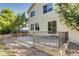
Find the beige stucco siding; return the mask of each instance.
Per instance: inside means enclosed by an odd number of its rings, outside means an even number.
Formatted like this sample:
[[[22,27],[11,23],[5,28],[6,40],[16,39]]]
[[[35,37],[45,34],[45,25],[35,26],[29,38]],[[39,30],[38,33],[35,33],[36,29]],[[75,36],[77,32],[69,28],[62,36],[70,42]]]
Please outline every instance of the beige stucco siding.
[[[78,44],[79,44],[79,32],[75,30],[70,29],[70,28],[65,25],[61,23],[60,24],[60,20],[57,20],[57,31],[60,32],[64,32],[68,31],[69,35],[69,39],[70,41],[75,43]],[[58,17],[58,19],[59,19],[59,18]]]
[[[48,21],[56,20],[56,14],[54,10],[45,14],[43,14],[43,6],[46,4],[36,4],[31,10],[29,13],[29,31],[30,29],[30,24],[35,23],[33,24],[38,23],[39,23],[40,29],[40,31],[48,31]],[[34,17],[30,17],[31,11],[35,11],[36,12]]]
[[[69,33],[69,40],[75,43],[79,43],[79,32],[78,32],[74,30],[72,30],[61,23],[60,22],[59,17],[55,10],[54,11],[55,7],[54,5],[53,11],[49,12],[45,14],[43,14],[43,6],[46,5],[42,3],[40,4],[35,4],[32,8],[28,14],[29,14],[28,27],[29,25],[29,32],[32,33],[32,31],[30,29],[30,25],[32,24],[39,23],[40,31],[48,31],[48,21],[51,21],[56,20],[57,22],[57,32],[63,31],[62,32],[68,31]],[[34,17],[30,17],[31,11],[35,11],[36,13]],[[47,32],[47,34],[48,34],[48,33]]]

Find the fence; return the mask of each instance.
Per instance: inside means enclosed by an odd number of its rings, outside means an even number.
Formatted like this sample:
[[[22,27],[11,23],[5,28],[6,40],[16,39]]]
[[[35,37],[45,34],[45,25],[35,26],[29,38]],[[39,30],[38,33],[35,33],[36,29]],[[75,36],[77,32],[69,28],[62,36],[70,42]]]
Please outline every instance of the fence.
[[[52,47],[57,48],[57,35],[47,34],[49,32],[42,31],[40,32],[33,32],[33,40],[34,38],[33,42],[36,43],[46,45]]]
[[[28,32],[23,32],[19,33],[14,33],[4,34],[0,35],[0,39],[15,39],[20,36],[27,36],[28,34]]]
[[[58,48],[61,48],[62,47],[64,43],[68,43],[69,41],[68,32],[58,32]]]
[[[42,31],[38,31],[40,32],[37,31],[32,33],[34,34],[33,35],[34,43],[37,43],[51,46],[59,48],[65,43],[69,40],[68,37],[68,32],[58,32],[58,36],[57,34],[48,34],[48,32]]]
[[[67,49],[68,46],[68,41],[69,39],[68,39],[68,32],[58,32],[58,35],[55,34],[48,34],[48,32],[45,32],[45,31],[36,31],[36,32],[33,32],[33,41],[35,46],[35,45],[37,49],[42,50],[46,52],[49,54],[53,55],[54,54],[54,55],[57,55],[60,54],[60,55],[64,55]],[[48,48],[48,47],[51,47],[51,48]],[[63,51],[62,53],[61,51]],[[45,47],[45,46],[47,46]],[[37,45],[36,44],[37,44]],[[47,48],[46,47],[47,47]],[[59,53],[58,53],[59,52]],[[56,54],[57,53],[57,54]]]

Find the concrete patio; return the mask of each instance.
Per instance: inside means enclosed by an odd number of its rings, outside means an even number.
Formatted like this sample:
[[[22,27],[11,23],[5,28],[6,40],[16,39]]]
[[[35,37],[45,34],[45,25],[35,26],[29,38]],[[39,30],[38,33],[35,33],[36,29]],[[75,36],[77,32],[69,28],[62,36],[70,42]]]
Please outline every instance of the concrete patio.
[[[45,53],[36,49],[32,47],[28,44],[23,43],[25,44],[21,44],[21,42],[17,40],[13,40],[7,39],[8,40],[4,40],[4,42],[8,49],[11,50],[15,51],[16,55],[15,53],[15,56],[47,56],[49,55]]]

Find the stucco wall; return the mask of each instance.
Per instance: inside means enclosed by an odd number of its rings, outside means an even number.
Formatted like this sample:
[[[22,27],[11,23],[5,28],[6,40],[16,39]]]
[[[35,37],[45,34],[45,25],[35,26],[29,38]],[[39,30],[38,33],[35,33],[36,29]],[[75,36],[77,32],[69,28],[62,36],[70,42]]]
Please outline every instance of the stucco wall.
[[[43,6],[46,5],[42,3],[40,4],[35,4],[32,9],[31,9],[29,13],[29,17],[28,24],[29,28],[28,28],[30,33],[32,33],[32,31],[30,31],[30,25],[32,24],[39,23],[40,31],[48,31],[48,21],[55,20],[57,21],[57,29],[58,33],[60,31],[64,32],[67,31],[69,32],[69,40],[73,42],[78,44],[79,42],[79,32],[72,30],[67,27],[61,23],[60,22],[58,15],[54,9],[55,9],[55,6],[53,4],[53,11],[49,12],[45,14],[43,14]],[[36,15],[34,17],[30,17],[31,11],[34,11],[35,9]]]
[[[65,25],[61,23],[60,24],[60,20],[57,20],[57,26],[58,24],[57,29],[58,32],[62,31],[60,32],[64,32],[68,31],[69,35],[69,39],[70,41],[75,43],[79,45],[79,32],[71,29],[69,28]]]
[[[37,4],[30,10],[29,15],[29,22],[28,20],[29,24],[29,30],[31,33],[30,28],[31,23],[32,24],[39,23],[40,31],[48,31],[48,21],[56,20],[56,14],[54,10],[49,12],[45,14],[43,14],[43,6],[46,4],[40,3],[42,4]],[[36,13],[34,17],[30,17],[31,11],[34,11],[34,9]]]

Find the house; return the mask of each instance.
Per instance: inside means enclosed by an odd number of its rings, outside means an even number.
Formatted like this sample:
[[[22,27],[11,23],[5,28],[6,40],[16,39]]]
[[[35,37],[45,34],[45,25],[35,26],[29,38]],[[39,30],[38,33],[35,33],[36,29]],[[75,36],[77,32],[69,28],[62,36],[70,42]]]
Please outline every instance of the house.
[[[79,32],[78,32],[74,30],[72,30],[66,26],[64,24],[60,23],[60,19],[59,16],[55,10],[56,6],[55,8],[55,4],[51,3],[33,3],[31,7],[29,8],[28,13],[29,16],[28,17],[29,21],[28,19],[28,27],[29,35],[32,35],[34,31],[35,32],[43,32],[41,33],[45,32],[45,35],[57,35],[58,32],[68,32],[69,36],[69,40],[72,42],[77,43],[75,44],[79,44]]]

